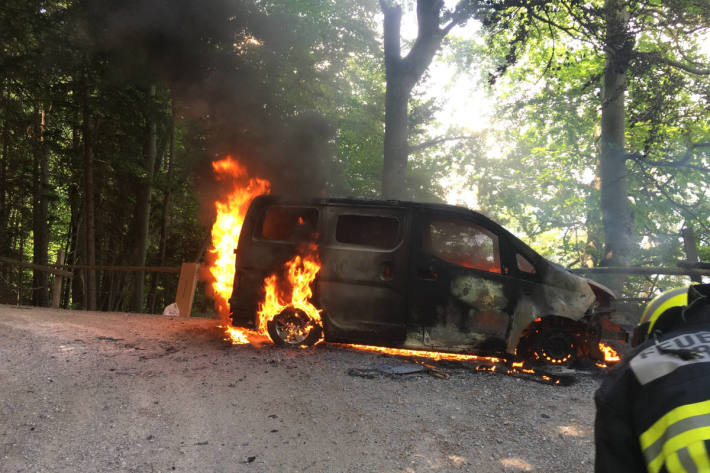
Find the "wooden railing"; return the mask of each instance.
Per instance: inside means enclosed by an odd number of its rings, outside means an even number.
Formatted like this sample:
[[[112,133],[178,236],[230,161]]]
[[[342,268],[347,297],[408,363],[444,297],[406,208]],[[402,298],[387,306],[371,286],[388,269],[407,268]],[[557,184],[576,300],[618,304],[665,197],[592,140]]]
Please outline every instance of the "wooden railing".
[[[587,276],[616,274],[635,275],[657,275],[688,276],[693,282],[702,282],[702,276],[710,277],[710,263],[679,261],[677,267],[654,267],[646,266],[612,267],[578,268],[568,269],[573,273]],[[627,307],[635,305],[638,305],[636,310],[640,311],[644,304],[651,300],[654,296],[647,297],[634,297],[628,298],[618,297],[615,304]]]
[[[678,267],[673,268],[663,267],[629,266],[631,267],[606,267],[584,268],[577,268],[569,269],[570,272],[577,274],[617,274],[640,275],[676,275],[693,277],[696,276],[710,276],[710,264],[706,263],[697,263],[679,262]]]
[[[16,260],[9,258],[4,257],[0,257],[0,262],[5,264],[28,268],[41,271],[47,272],[58,276],[70,278],[73,277],[73,272],[60,265],[42,265]]]
[[[60,296],[63,278],[74,278],[74,271],[85,270],[129,272],[136,272],[141,271],[151,273],[179,273],[179,277],[175,300],[181,316],[190,316],[200,269],[200,263],[184,263],[180,266],[171,267],[161,266],[117,266],[97,265],[93,266],[87,265],[63,265],[63,255],[60,251],[57,264],[43,265],[21,261],[5,257],[0,257],[0,263],[13,266],[46,272],[55,275],[52,293],[52,308],[58,308],[60,304]]]

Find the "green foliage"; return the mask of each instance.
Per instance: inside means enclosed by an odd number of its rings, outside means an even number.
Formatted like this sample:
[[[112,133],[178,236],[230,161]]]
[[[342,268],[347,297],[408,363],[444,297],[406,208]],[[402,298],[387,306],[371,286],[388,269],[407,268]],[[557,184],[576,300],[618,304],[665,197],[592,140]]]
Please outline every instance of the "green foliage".
[[[356,55],[352,53],[342,74],[343,79],[342,100],[329,116],[336,127],[337,161],[339,174],[330,190],[335,194],[350,195],[374,198],[378,195],[381,181],[383,140],[384,136],[384,94],[385,90],[384,71],[381,59],[374,51],[368,49],[365,54]]]
[[[501,2],[496,14],[489,18],[486,57],[477,56],[487,67],[483,70],[495,85],[502,125],[496,141],[508,145],[477,164],[478,176],[472,178],[482,207],[511,226],[519,229],[536,248],[565,264],[598,264],[601,259],[601,213],[596,169],[599,151],[601,79],[604,71],[604,30],[603,1],[591,2],[543,2],[525,7],[509,6],[516,2]],[[635,2],[628,28],[635,41],[628,76],[626,134],[629,193],[638,234],[638,248],[633,260],[638,264],[669,265],[682,258],[679,233],[684,224],[697,227],[701,247],[707,246],[709,216],[708,149],[700,144],[710,141],[708,119],[710,81],[708,75],[690,73],[673,62],[688,64],[699,69],[708,61],[698,55],[698,38],[708,28],[707,2]],[[469,44],[472,55],[482,52]],[[545,236],[554,236],[551,246]]]

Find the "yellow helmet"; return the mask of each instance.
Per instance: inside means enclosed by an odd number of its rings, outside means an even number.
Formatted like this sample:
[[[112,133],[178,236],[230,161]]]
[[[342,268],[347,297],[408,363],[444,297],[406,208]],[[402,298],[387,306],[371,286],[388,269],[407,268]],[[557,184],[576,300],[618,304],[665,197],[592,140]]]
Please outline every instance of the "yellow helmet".
[[[631,346],[635,346],[646,340],[653,331],[655,326],[661,315],[668,313],[678,312],[679,315],[682,310],[688,303],[688,287],[684,286],[666,291],[657,296],[648,303],[645,308],[638,324],[634,331],[631,342]]]

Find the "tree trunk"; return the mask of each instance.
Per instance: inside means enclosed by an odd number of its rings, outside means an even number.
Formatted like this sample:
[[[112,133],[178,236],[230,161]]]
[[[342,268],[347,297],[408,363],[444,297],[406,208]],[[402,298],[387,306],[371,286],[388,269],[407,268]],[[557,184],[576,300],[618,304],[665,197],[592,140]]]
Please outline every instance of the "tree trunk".
[[[407,144],[408,138],[408,103],[409,95],[402,92],[400,87],[390,85],[389,80],[387,85],[384,154],[382,190],[384,199],[402,199],[406,197],[405,187],[408,156]]]
[[[633,46],[633,41],[628,33],[628,13],[620,0],[606,0],[607,28],[606,54],[602,96],[600,175],[601,187],[601,206],[605,240],[604,258],[601,266],[626,266],[630,264],[633,247],[634,223],[628,196],[625,144],[625,103],[626,75]],[[625,278],[621,275],[604,281],[620,296]]]
[[[0,256],[9,256],[10,252],[10,241],[8,233],[10,215],[8,205],[9,179],[8,180],[9,146],[9,127],[8,123],[9,117],[9,87],[6,80],[2,91],[3,107],[2,111],[3,115],[1,141],[2,139],[0,162],[0,229],[4,229],[0,233]],[[5,274],[5,266],[1,270],[0,276]]]
[[[167,187],[163,198],[161,216],[160,240],[159,247],[159,266],[166,266],[166,258],[167,234],[173,183],[174,166],[175,112],[175,104],[173,100],[171,108],[172,108],[169,139],[169,146],[167,158]],[[155,307],[157,299],[157,290],[160,274],[156,272],[152,280],[150,310],[151,313],[155,313]]]
[[[400,5],[392,6],[386,6],[383,2],[382,7],[384,15],[384,47],[386,78],[385,120],[384,153],[382,188],[382,194],[385,199],[393,199],[403,196],[407,162],[407,119],[409,91],[403,89],[403,80],[400,39],[401,17],[402,13]]]
[[[80,111],[75,108],[72,127],[72,145],[71,164],[76,173],[72,173],[72,180],[69,190],[70,222],[67,238],[67,245],[65,250],[67,266],[79,264],[80,244],[82,228],[82,212],[80,189],[81,191],[81,174],[80,170],[82,166],[82,149],[81,134]],[[65,285],[64,293],[62,299],[62,308],[78,308],[78,302],[83,298],[82,279],[76,272],[70,283]],[[74,90],[75,96],[80,96],[81,90],[77,86]]]
[[[0,134],[1,143],[0,150],[0,256],[10,257],[10,209],[8,208],[9,196],[9,180],[8,176],[9,160],[9,90],[8,79],[3,82],[3,89],[1,93],[2,103],[2,130]],[[10,279],[11,269],[9,265],[0,265],[0,302],[7,303],[11,302]]]
[[[23,269],[20,265],[17,268],[17,306],[22,305],[24,300],[23,297]],[[18,231],[19,235],[18,260],[22,262],[23,260],[25,240],[25,234],[24,229],[20,228]],[[19,226],[22,227],[21,223]]]
[[[85,76],[82,86],[83,144],[84,172],[84,192],[86,215],[85,221],[86,235],[86,254],[87,264],[92,267],[96,266],[96,236],[94,170],[92,137],[91,116],[89,108],[89,99],[88,80]],[[86,273],[86,309],[94,311],[97,307],[97,278],[95,269],[88,269]]]
[[[687,225],[681,232],[684,244],[684,248],[686,255],[686,261],[689,263],[695,263],[699,262],[699,257],[696,239],[694,229]],[[695,283],[702,283],[702,276],[696,274],[691,276],[691,281]]]
[[[453,20],[442,29],[440,25],[440,14],[443,4],[443,0],[417,0],[418,35],[409,53],[402,59],[401,54],[400,34],[402,13],[400,5],[392,5],[389,0],[379,0],[384,16],[384,48],[386,79],[384,156],[382,184],[382,194],[385,199],[397,199],[406,198],[406,175],[408,156],[408,102],[412,89],[422,76],[430,64],[444,37],[460,19]]]
[[[146,137],[143,154],[144,174],[138,189],[135,218],[136,238],[133,252],[134,256],[133,264],[137,266],[145,266],[149,235],[149,228],[152,186],[153,176],[157,151],[157,132],[156,121],[152,118],[148,118],[147,123]],[[135,271],[134,276],[134,284],[131,304],[133,312],[143,312],[145,271]],[[155,97],[156,89],[154,85],[150,87],[149,96],[152,101]]]
[[[49,165],[48,147],[45,140],[47,121],[47,112],[40,107],[35,133],[35,161],[34,165],[35,177],[33,212],[33,264],[48,265],[49,225],[48,217]],[[32,302],[34,306],[49,307],[49,284],[48,273],[40,270],[33,270],[33,280]]]
[[[81,229],[81,221],[80,212],[81,206],[80,197],[77,189],[72,186],[69,195],[69,199],[71,216],[69,230],[68,241],[66,249],[66,264],[69,266],[80,264],[79,259],[79,237]],[[62,300],[62,307],[67,308],[73,308],[78,307],[77,302],[82,299],[81,279],[76,272],[70,283],[65,285],[64,294]]]

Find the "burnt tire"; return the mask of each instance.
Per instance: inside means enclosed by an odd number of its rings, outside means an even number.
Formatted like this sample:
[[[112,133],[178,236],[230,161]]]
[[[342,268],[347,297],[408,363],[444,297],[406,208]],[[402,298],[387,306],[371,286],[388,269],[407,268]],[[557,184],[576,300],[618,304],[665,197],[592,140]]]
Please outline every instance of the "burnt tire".
[[[537,334],[533,348],[535,356],[544,363],[559,365],[568,365],[574,362],[577,357],[578,348],[573,335],[565,331],[559,330],[544,330]]]
[[[267,323],[267,330],[270,337],[275,345],[305,347],[314,345],[322,336],[322,328],[317,324],[303,311],[294,307],[289,306],[277,315]]]

